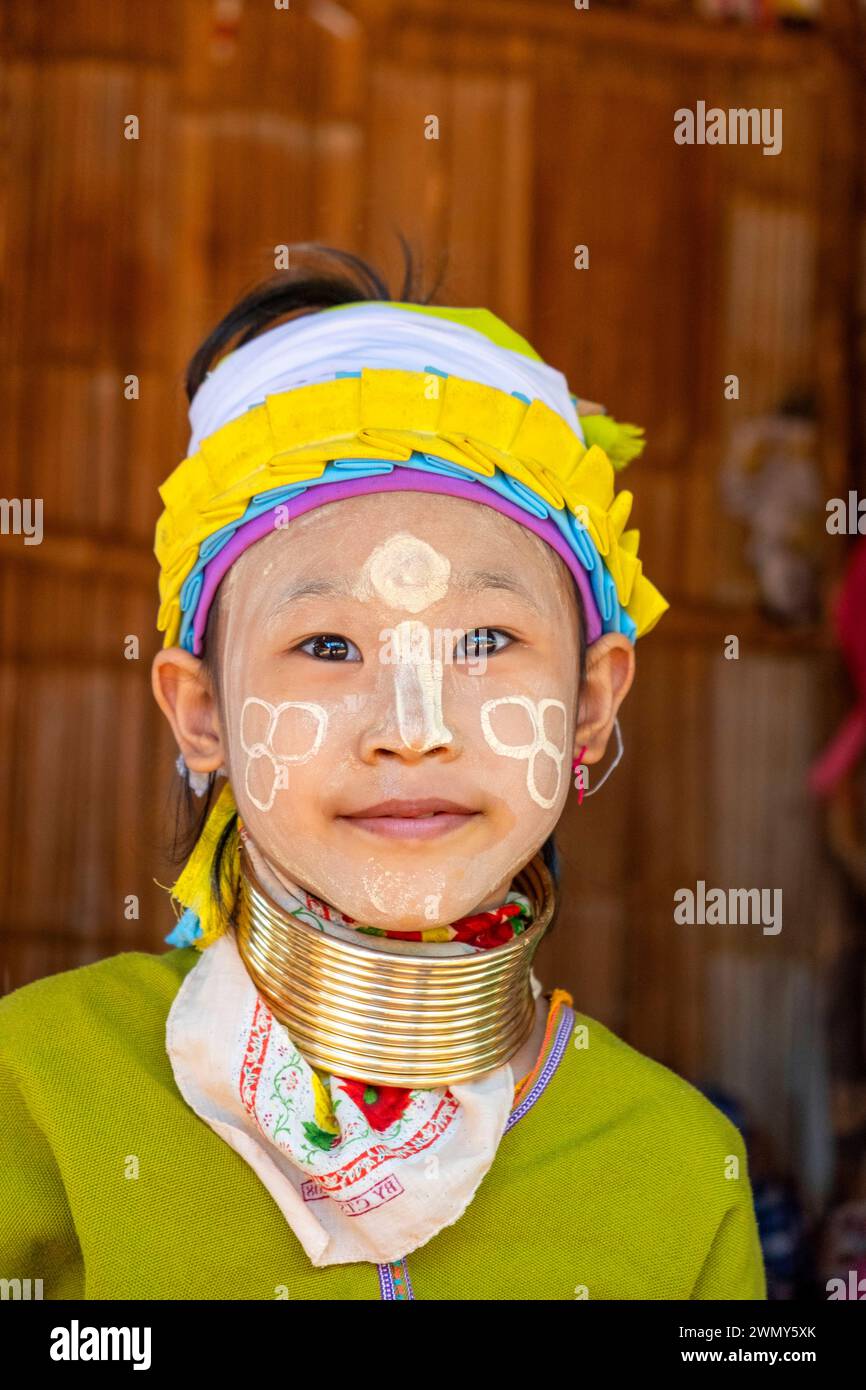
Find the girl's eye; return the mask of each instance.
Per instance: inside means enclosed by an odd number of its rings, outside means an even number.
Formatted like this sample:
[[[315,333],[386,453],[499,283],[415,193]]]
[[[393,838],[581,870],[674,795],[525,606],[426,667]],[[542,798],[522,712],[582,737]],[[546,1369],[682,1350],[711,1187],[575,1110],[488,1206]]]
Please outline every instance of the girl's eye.
[[[348,639],[334,634],[320,634],[302,644],[296,649],[306,651],[312,644],[313,650],[309,654],[317,659],[336,662],[351,659],[360,659],[361,655],[357,646]],[[356,658],[346,657],[350,647],[357,654]]]
[[[500,629],[479,628],[469,632],[463,637],[459,639],[455,653],[455,659],[462,662],[476,659],[481,655],[492,655],[499,651],[504,650],[502,646],[489,646],[495,634],[505,638],[508,644],[513,640],[510,634]]]

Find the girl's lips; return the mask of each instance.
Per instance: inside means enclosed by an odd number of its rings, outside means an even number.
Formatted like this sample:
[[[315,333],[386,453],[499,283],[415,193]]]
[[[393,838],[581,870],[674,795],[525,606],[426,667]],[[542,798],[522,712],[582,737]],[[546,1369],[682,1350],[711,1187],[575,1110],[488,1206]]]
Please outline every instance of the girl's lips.
[[[438,812],[427,816],[404,817],[387,815],[339,817],[345,822],[375,834],[390,838],[413,839],[424,839],[435,838],[465,826],[479,813],[475,812],[459,813]]]

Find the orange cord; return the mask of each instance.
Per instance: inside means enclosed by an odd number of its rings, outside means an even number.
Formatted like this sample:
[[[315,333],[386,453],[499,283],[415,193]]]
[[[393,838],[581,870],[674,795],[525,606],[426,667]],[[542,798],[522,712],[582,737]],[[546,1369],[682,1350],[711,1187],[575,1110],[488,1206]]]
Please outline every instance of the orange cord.
[[[513,1109],[517,1106],[525,1091],[533,1083],[545,1060],[548,1044],[554,1030],[555,1016],[563,1004],[573,1005],[573,997],[568,991],[561,989],[554,989],[551,996],[544,1036],[535,1066],[515,1086]]]

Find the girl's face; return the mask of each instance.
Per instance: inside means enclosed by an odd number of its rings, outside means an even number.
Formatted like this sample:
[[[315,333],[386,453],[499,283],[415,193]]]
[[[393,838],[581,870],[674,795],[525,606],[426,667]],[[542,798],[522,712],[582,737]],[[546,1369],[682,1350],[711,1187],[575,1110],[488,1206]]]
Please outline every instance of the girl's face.
[[[515,874],[542,844],[561,814],[569,788],[579,681],[578,605],[572,578],[561,559],[530,531],[488,507],[441,495],[406,492],[346,498],[292,520],[243,553],[222,583],[217,640],[221,685],[220,724],[226,764],[241,817],[273,869],[363,924],[414,931],[444,924],[502,900]]]

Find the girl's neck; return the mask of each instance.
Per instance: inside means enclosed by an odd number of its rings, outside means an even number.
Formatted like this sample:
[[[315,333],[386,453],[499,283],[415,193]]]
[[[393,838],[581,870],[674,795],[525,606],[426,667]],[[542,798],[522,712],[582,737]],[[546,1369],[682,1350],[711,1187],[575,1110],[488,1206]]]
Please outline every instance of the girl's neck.
[[[518,874],[509,902],[479,915],[458,919],[439,935],[371,932],[299,887],[281,889],[250,840],[241,843],[241,888],[236,910],[237,947],[258,991],[311,1065],[338,1075],[353,1075],[380,1085],[432,1087],[473,1079],[513,1062],[523,1076],[537,1058],[542,1023],[535,997],[542,987],[532,974],[532,959],[550,923],[555,905],[555,886],[540,854]]]

